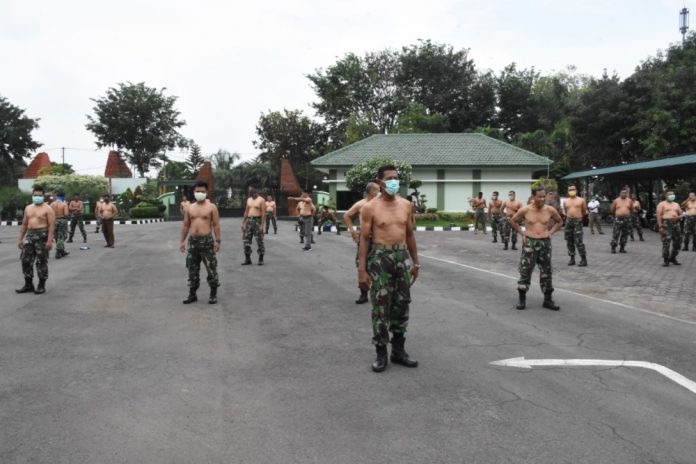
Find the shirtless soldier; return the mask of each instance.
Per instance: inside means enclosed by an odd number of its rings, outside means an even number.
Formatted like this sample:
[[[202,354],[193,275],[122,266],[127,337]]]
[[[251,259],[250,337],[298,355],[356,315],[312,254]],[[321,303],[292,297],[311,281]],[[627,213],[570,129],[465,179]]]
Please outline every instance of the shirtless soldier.
[[[477,234],[478,230],[482,230],[485,235],[487,233],[486,228],[486,221],[485,214],[486,202],[483,197],[483,193],[479,192],[477,197],[472,201],[472,205],[474,209],[475,215],[475,222],[474,233]]]
[[[408,356],[404,347],[405,341],[404,334],[407,329],[409,319],[410,287],[416,281],[420,268],[414,232],[411,203],[397,195],[400,185],[396,168],[390,165],[384,165],[378,171],[378,178],[385,184],[382,196],[365,204],[360,212],[361,226],[358,277],[361,288],[370,290],[372,309],[373,343],[376,347],[377,357],[371,368],[375,372],[383,372],[387,366],[387,345],[389,341],[389,331],[393,333],[391,341],[392,345],[391,362],[414,368],[419,364]],[[409,258],[413,264],[409,267]],[[370,248],[370,237],[373,243]]]
[[[303,191],[301,197],[289,197],[289,200],[299,201],[298,208],[300,217],[303,223],[303,233],[301,233],[301,241],[304,240],[305,245],[303,249],[305,251],[311,251],[311,244],[315,243],[313,237],[313,221],[316,210],[310,195],[308,191]]]
[[[58,193],[54,202],[50,204],[50,206],[54,213],[55,217],[55,230],[54,235],[56,243],[56,251],[55,258],[60,259],[65,256],[69,255],[69,252],[65,251],[65,242],[68,232],[68,224],[67,220],[69,213],[68,205],[64,200],[64,193]]]
[[[15,293],[26,293],[33,292],[37,294],[45,293],[45,284],[48,277],[48,260],[53,240],[55,221],[55,215],[53,209],[44,203],[45,193],[43,187],[33,187],[32,198],[32,204],[25,207],[18,243],[18,249],[22,250],[21,255],[22,268],[25,280],[24,287],[17,289]],[[34,270],[33,272],[34,261],[36,261],[36,267],[39,280],[38,287],[34,288],[33,282]]]
[[[576,247],[581,259],[578,266],[582,267],[587,266],[586,253],[586,249],[583,240],[583,219],[587,214],[587,205],[585,199],[577,196],[577,191],[576,186],[572,184],[568,186],[568,192],[569,198],[565,200],[563,206],[566,214],[565,231],[565,238],[570,258],[568,265],[575,265],[575,251]]]
[[[182,200],[180,203],[180,210],[182,217],[185,215],[185,212],[189,205],[191,204],[186,195],[184,195],[182,196]]]
[[[631,241],[634,241],[634,228],[638,233],[640,241],[644,241],[641,224],[640,215],[642,211],[642,207],[640,203],[636,194],[635,193],[630,195],[633,202],[632,209],[632,219],[630,231],[630,237]]]
[[[69,210],[71,219],[70,224],[70,233],[68,243],[72,243],[75,232],[76,225],[77,227],[78,225],[83,237],[83,243],[86,243],[87,239],[86,233],[84,228],[83,215],[82,217],[84,205],[78,194],[75,194],[72,201],[69,204]]]
[[[498,198],[498,192],[494,191],[491,199],[489,203],[488,219],[491,223],[492,231],[493,238],[492,243],[497,243],[497,235],[500,230],[501,240],[502,241],[501,213],[502,209],[502,202]]]
[[[221,237],[221,231],[218,210],[216,206],[206,199],[208,188],[207,182],[198,181],[194,188],[195,203],[190,204],[184,212],[184,218],[180,238],[180,252],[187,252],[186,239],[188,234],[188,251],[186,259],[186,264],[189,275],[188,281],[189,289],[189,295],[182,304],[189,304],[197,301],[196,293],[200,283],[200,265],[202,261],[207,270],[207,282],[210,288],[209,304],[217,304],[217,290],[219,284],[216,253],[220,251]],[[213,238],[212,232],[214,232],[215,240]]]
[[[118,213],[118,209],[111,201],[110,195],[104,195],[104,203],[99,207],[99,211],[98,213],[102,221],[102,230],[106,243],[105,247],[114,248],[115,241],[114,234],[114,218]]]
[[[611,212],[614,216],[614,221],[611,244],[611,253],[616,253],[617,242],[620,246],[619,253],[626,253],[625,247],[630,231],[632,221],[631,217],[632,209],[632,200],[628,196],[627,190],[623,189],[620,193],[620,197],[615,199],[611,206]]]
[[[516,199],[516,192],[511,190],[509,193],[508,198],[501,206],[504,216],[502,220],[502,229],[501,236],[504,246],[504,250],[508,250],[508,243],[511,236],[512,250],[516,250],[517,236],[517,232],[511,227],[511,219],[519,209],[523,206],[521,202]]]
[[[680,205],[675,202],[676,197],[673,191],[669,190],[665,192],[665,200],[659,203],[656,210],[656,217],[662,242],[663,266],[667,267],[670,263],[676,265],[680,265],[676,258],[680,250],[681,244],[681,232],[679,227],[679,223],[682,212]],[[670,242],[673,247],[670,254]]]
[[[266,203],[263,197],[259,196],[255,186],[249,186],[249,193],[250,197],[247,200],[241,228],[243,233],[245,260],[241,265],[248,265],[252,264],[251,259],[252,249],[251,249],[253,238],[256,235],[258,259],[258,265],[264,265],[264,259],[265,249],[263,236],[266,223],[265,215],[266,211]]]
[[[374,182],[369,182],[366,187],[366,198],[360,200],[353,205],[349,210],[344,213],[343,220],[346,225],[347,229],[351,235],[354,242],[358,245],[356,255],[356,266],[359,266],[359,252],[360,234],[355,229],[352,221],[357,214],[360,218],[360,212],[365,205],[376,197],[379,192],[380,188],[378,184]],[[364,289],[359,286],[361,292],[359,299],[354,302],[357,304],[365,304],[368,300],[368,289]]]
[[[277,234],[277,208],[276,203],[271,195],[268,195],[266,201],[266,211],[265,234],[269,233],[271,221],[274,229],[274,234]]]
[[[526,294],[529,288],[534,267],[538,263],[540,272],[540,285],[544,296],[543,307],[556,311],[561,308],[552,301],[553,288],[552,283],[552,265],[551,261],[552,249],[551,237],[561,228],[562,220],[557,210],[553,207],[545,204],[546,191],[542,188],[532,190],[532,203],[521,208],[513,217],[511,221],[512,227],[522,236],[523,246],[519,264],[520,278],[518,282],[519,301],[517,307],[518,311],[526,308]],[[525,231],[520,230],[519,223],[523,219],[525,223]],[[549,225],[552,220],[554,224],[550,231]]]
[[[692,251],[696,251],[696,192],[690,192],[688,197],[681,205],[685,210],[684,237],[684,246],[683,251],[688,251],[689,238],[691,237],[692,241]]]

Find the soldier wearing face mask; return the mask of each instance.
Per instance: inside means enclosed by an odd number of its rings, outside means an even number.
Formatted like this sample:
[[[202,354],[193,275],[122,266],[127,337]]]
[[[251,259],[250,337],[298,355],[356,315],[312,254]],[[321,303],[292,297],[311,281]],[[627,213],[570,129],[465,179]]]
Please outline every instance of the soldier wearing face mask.
[[[490,200],[489,205],[488,218],[491,223],[492,232],[493,238],[492,243],[497,243],[497,236],[500,231],[502,241],[502,229],[501,218],[502,202],[498,198],[498,192],[494,191]]]
[[[583,219],[587,214],[587,205],[584,199],[577,195],[577,190],[575,185],[568,185],[568,192],[569,198],[564,201],[563,206],[566,214],[565,229],[565,238],[570,259],[568,265],[575,265],[575,253],[576,247],[581,259],[579,265],[582,267],[587,266],[586,251],[585,245],[583,241]]]
[[[15,293],[32,293],[40,294],[45,293],[45,284],[48,277],[48,260],[53,240],[55,221],[55,214],[52,208],[44,203],[45,190],[40,187],[34,187],[32,194],[32,204],[26,206],[20,229],[20,234],[17,245],[21,252],[22,269],[25,280],[24,287],[17,289]],[[33,280],[34,273],[33,268],[35,261],[39,281],[38,286],[34,289]]]
[[[676,258],[680,250],[681,244],[681,232],[679,227],[679,223],[682,212],[680,205],[675,202],[676,197],[673,191],[665,191],[665,200],[659,203],[656,210],[656,217],[662,242],[662,246],[663,266],[667,267],[671,264],[676,265],[680,265]],[[670,253],[670,243],[672,248]]]
[[[103,197],[104,203],[99,209],[99,214],[102,221],[102,230],[106,243],[105,247],[114,248],[115,243],[114,234],[114,218],[118,213],[117,207],[112,203],[109,194]]]
[[[517,232],[512,228],[511,219],[519,209],[523,206],[521,202],[516,199],[515,191],[509,191],[508,198],[502,205],[502,209],[504,216],[502,222],[502,229],[501,236],[504,246],[504,250],[508,250],[508,243],[511,238],[512,250],[516,250],[517,236]]]
[[[264,233],[266,218],[265,214],[266,210],[266,203],[263,197],[259,196],[255,187],[251,186],[249,190],[250,197],[247,199],[245,212],[242,223],[242,229],[244,240],[244,246],[245,260],[242,265],[251,265],[252,243],[253,237],[256,236],[257,243],[258,265],[264,265],[264,259],[265,250],[264,239]]]

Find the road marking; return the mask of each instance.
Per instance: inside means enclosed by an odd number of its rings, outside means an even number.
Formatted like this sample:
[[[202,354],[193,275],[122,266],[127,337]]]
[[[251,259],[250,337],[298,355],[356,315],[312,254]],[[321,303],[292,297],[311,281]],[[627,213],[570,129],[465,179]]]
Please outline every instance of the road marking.
[[[609,360],[589,359],[526,359],[523,357],[520,357],[491,362],[492,365],[530,369],[534,367],[634,367],[643,368],[655,371],[696,394],[696,383],[684,376],[664,366],[654,363],[642,361]]]
[[[555,290],[601,302],[618,306],[625,308],[680,322],[692,325],[696,325],[696,321],[691,321],[660,313],[650,310],[633,306],[627,304],[601,298],[561,288],[555,287]],[[478,271],[516,281],[518,280],[518,278],[505,274],[481,268],[427,255],[425,254],[419,253],[419,257],[423,257],[437,261],[458,266],[469,269]]]

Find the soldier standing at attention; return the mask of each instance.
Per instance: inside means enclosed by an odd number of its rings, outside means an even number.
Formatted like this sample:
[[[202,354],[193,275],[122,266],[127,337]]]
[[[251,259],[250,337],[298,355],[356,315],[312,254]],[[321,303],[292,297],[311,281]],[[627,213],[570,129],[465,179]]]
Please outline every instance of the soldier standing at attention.
[[[588,204],[589,216],[589,228],[594,236],[594,228],[596,228],[599,234],[604,234],[601,228],[600,220],[599,215],[599,210],[601,205],[597,197],[593,197]]]
[[[112,203],[109,194],[104,197],[104,204],[99,209],[99,213],[98,213],[102,220],[102,230],[106,243],[105,247],[114,248],[115,241],[114,234],[114,218],[118,213],[117,207]]]
[[[270,229],[271,221],[274,229],[274,234],[277,234],[277,208],[276,203],[271,195],[268,195],[266,201],[266,212],[265,233],[268,234]]]
[[[104,204],[103,197],[96,202],[95,207],[95,218],[96,226],[95,233],[99,233],[100,232],[101,222],[101,218],[98,213],[100,207]]]
[[[17,245],[21,252],[22,269],[25,280],[24,288],[16,289],[16,293],[26,293],[33,292],[37,294],[45,293],[45,284],[48,277],[48,260],[53,241],[55,221],[55,215],[53,209],[44,203],[45,190],[40,187],[34,187],[32,193],[32,204],[25,207],[19,238]],[[39,281],[35,290],[33,283],[34,270],[32,269],[36,261],[36,268]]]
[[[303,249],[305,251],[311,251],[311,244],[315,243],[313,237],[313,223],[314,215],[316,212],[316,208],[309,193],[305,189],[302,193],[301,197],[289,197],[290,200],[301,202],[298,204],[299,214],[303,224],[303,231],[301,234],[301,241],[304,240],[305,245]]]
[[[659,203],[656,210],[656,217],[662,242],[662,253],[664,261],[663,266],[667,267],[670,263],[676,265],[681,265],[676,259],[681,247],[681,235],[679,223],[682,212],[680,205],[675,202],[676,197],[673,191],[669,190],[665,192],[665,200]],[[673,246],[670,254],[670,244]]]
[[[373,342],[376,347],[377,357],[371,368],[375,373],[386,370],[389,338],[389,331],[393,333],[391,341],[392,345],[391,362],[412,368],[418,367],[418,363],[409,357],[404,347],[405,341],[404,334],[407,330],[409,318],[410,288],[417,279],[420,267],[418,257],[412,217],[412,207],[409,201],[398,196],[400,185],[397,169],[389,164],[378,169],[378,179],[384,183],[383,196],[366,203],[360,212],[361,226],[358,279],[362,289],[370,289],[372,309]],[[370,247],[370,236],[373,242]],[[409,260],[413,263],[409,268]]]
[[[692,251],[696,251],[696,192],[690,192],[688,197],[681,205],[685,210],[684,236],[685,235],[683,251],[688,251],[689,238],[691,237],[692,243]]]
[[[644,241],[642,230],[640,215],[642,211],[642,207],[640,203],[636,194],[635,193],[630,195],[633,202],[632,211],[632,221],[630,231],[630,237],[631,241],[634,241],[634,228],[638,233],[640,241]]]
[[[241,227],[244,239],[244,246],[245,260],[241,265],[248,265],[252,264],[251,259],[252,249],[251,249],[253,237],[256,236],[258,259],[258,265],[264,265],[264,260],[265,248],[263,238],[265,223],[266,202],[258,193],[254,186],[249,186],[249,197],[246,202],[246,206]]]
[[[56,196],[56,200],[50,204],[50,206],[54,213],[55,219],[55,227],[54,236],[56,243],[56,251],[55,258],[59,259],[70,254],[65,251],[65,241],[67,237],[68,229],[67,219],[69,214],[69,209],[67,203],[64,202],[64,193],[58,193]]]
[[[566,215],[565,230],[565,238],[570,258],[568,265],[575,265],[575,253],[576,247],[581,259],[579,265],[582,267],[587,266],[586,253],[586,249],[583,240],[583,219],[587,213],[587,206],[585,200],[577,195],[577,190],[575,185],[568,185],[568,192],[569,198],[564,201],[564,207]]]
[[[487,233],[486,228],[486,221],[485,214],[486,202],[483,197],[483,193],[479,192],[477,197],[472,201],[472,205],[474,209],[475,213],[475,224],[474,233],[477,234],[478,230],[482,230],[485,235]]]
[[[207,199],[208,184],[203,181],[198,181],[194,188],[195,203],[190,204],[184,212],[184,218],[180,238],[180,252],[187,252],[186,239],[188,234],[188,251],[186,259],[186,264],[188,271],[189,296],[181,303],[188,304],[198,301],[196,293],[200,283],[200,265],[202,261],[207,270],[207,281],[210,288],[209,304],[217,304],[217,290],[219,284],[216,253],[220,251],[221,233],[218,208]],[[215,236],[213,241],[213,231]]]
[[[380,188],[378,184],[374,182],[369,182],[366,187],[366,198],[360,200],[353,205],[349,210],[344,213],[343,220],[346,225],[347,229],[351,235],[354,242],[358,245],[356,255],[356,268],[359,264],[359,254],[360,234],[355,230],[352,222],[356,214],[360,218],[360,212],[365,205],[376,197],[379,192]],[[360,298],[354,302],[357,304],[365,304],[368,300],[368,289],[363,289],[359,284],[360,292]]]
[[[497,243],[497,237],[499,230],[501,237],[501,242],[502,240],[501,214],[502,208],[502,202],[498,198],[499,195],[497,191],[494,191],[491,199],[489,203],[488,219],[491,223],[492,231],[493,238],[492,243]]]
[[[502,222],[502,229],[501,236],[504,246],[504,250],[508,250],[508,243],[511,237],[512,243],[512,250],[516,250],[517,236],[517,232],[512,228],[511,219],[519,209],[523,206],[521,202],[516,199],[516,192],[511,190],[509,193],[508,198],[501,206],[504,216]]]
[[[561,228],[562,220],[556,208],[545,204],[547,194],[543,188],[532,189],[532,203],[521,208],[513,217],[511,222],[512,226],[522,237],[523,247],[519,265],[520,278],[518,282],[519,301],[517,307],[518,311],[526,308],[526,294],[529,288],[534,267],[538,263],[540,272],[540,285],[544,296],[543,307],[556,311],[561,308],[552,301],[553,288],[552,283],[552,249],[551,237]],[[519,223],[523,219],[525,223],[525,231],[520,230]],[[554,222],[553,227],[549,230],[550,221]]]
[[[71,216],[70,229],[70,235],[67,243],[72,243],[75,231],[76,226],[79,226],[80,231],[83,237],[83,243],[87,243],[87,237],[85,232],[83,218],[82,214],[84,205],[80,198],[78,194],[75,194],[72,201],[69,204],[69,211]]]
[[[611,253],[616,253],[617,242],[620,246],[619,253],[626,253],[625,247],[630,231],[632,221],[631,217],[632,207],[632,200],[628,197],[628,193],[626,189],[622,189],[620,193],[620,197],[615,199],[611,206],[611,212],[614,217],[614,221],[611,244]]]

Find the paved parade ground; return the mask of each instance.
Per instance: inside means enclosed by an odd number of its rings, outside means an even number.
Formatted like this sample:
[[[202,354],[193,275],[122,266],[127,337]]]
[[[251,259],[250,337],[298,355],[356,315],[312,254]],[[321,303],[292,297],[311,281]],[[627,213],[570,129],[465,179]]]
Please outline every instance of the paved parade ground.
[[[390,364],[385,373],[374,374],[369,367],[374,358],[369,305],[356,306],[355,248],[348,235],[322,234],[311,252],[303,252],[292,223],[281,221],[279,234],[266,236],[266,266],[239,266],[244,258],[239,219],[223,219],[223,246],[218,256],[221,284],[218,305],[208,305],[204,270],[198,304],[181,305],[187,294],[185,256],[178,251],[179,223],[115,226],[116,249],[103,248],[103,238],[89,227],[89,250],[79,251],[80,243],[68,244],[69,258],[50,261],[46,295],[18,295],[13,291],[23,283],[16,245],[18,227],[0,227],[0,462],[5,463],[536,463],[694,463],[696,456],[696,374],[696,252],[681,252],[682,266],[662,268],[658,235],[646,230],[646,242],[628,242],[627,254],[610,255],[610,231],[602,236],[586,234],[589,268],[568,267],[562,232],[554,237],[554,300],[562,307],[558,313],[543,309],[536,269],[525,312],[515,310],[518,251],[504,251],[487,236],[464,232],[417,232],[422,269],[412,292],[411,320],[405,348],[421,364],[416,370]],[[619,366],[588,361],[589,366],[535,367],[500,366],[492,362],[521,357],[532,360],[640,361],[660,365]]]

